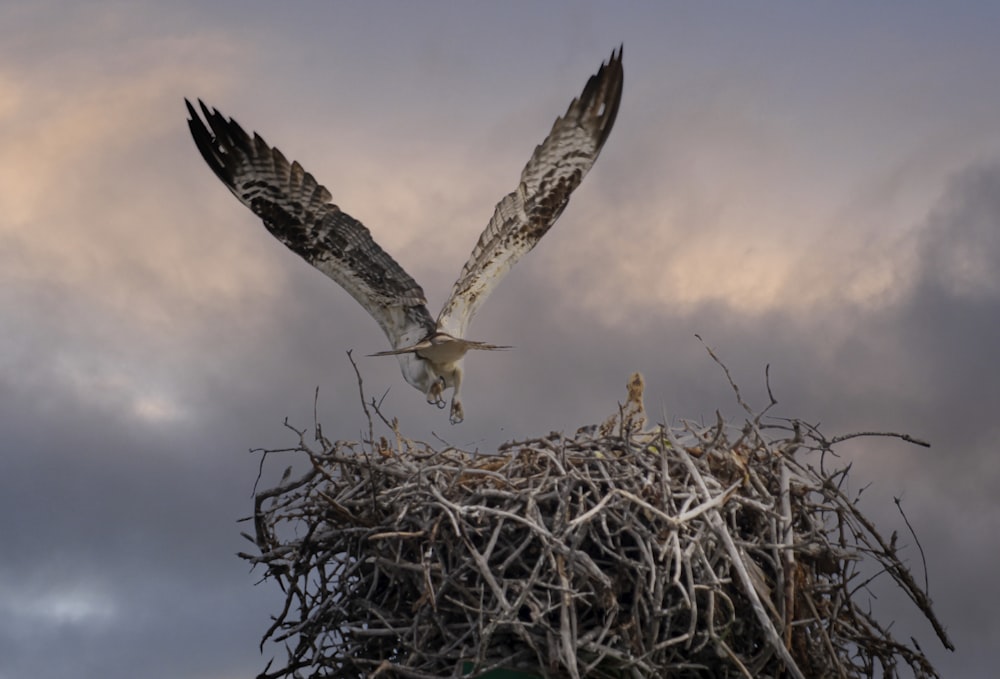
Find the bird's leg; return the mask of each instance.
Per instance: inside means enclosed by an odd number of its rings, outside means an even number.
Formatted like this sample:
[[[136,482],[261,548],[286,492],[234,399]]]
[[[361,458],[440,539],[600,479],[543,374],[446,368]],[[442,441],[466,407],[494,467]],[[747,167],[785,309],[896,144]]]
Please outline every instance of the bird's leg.
[[[463,421],[464,417],[464,413],[459,394],[462,377],[462,371],[460,367],[456,367],[453,373],[453,395],[451,404],[450,423],[454,425]]]
[[[458,399],[454,398],[453,397],[451,405],[450,423],[454,425],[460,423],[464,420],[464,412],[461,403]]]
[[[434,380],[428,389],[426,396],[427,402],[436,406],[440,409],[444,408],[446,404],[443,394],[446,384],[444,377],[442,376]]]

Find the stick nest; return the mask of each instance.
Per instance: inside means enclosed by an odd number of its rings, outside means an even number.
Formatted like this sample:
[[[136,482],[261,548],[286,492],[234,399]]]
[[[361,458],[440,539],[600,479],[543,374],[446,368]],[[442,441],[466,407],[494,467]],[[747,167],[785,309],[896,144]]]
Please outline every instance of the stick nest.
[[[928,619],[945,647],[952,648],[926,594],[898,555],[895,535],[887,542],[844,491],[847,469],[827,469],[832,441],[802,422],[751,417],[738,428],[724,424],[644,428],[641,376],[629,382],[629,401],[604,425],[505,444],[495,455],[474,454],[408,440],[391,422],[392,440],[372,435],[367,442],[328,441],[317,427],[314,441],[299,431],[299,445],[281,452],[309,461],[308,471],[256,496],[254,517],[256,554],[240,554],[281,586],[285,601],[262,640],[283,642],[287,657],[278,670],[268,667],[258,677],[475,676],[502,666],[549,677],[895,677],[905,667],[917,678],[938,676],[917,645],[897,642],[870,611],[865,572],[887,573]]]

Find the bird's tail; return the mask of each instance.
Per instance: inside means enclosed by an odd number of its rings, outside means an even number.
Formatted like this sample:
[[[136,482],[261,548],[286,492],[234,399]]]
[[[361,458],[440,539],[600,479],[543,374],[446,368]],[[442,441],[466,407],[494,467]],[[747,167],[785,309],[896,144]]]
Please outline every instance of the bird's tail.
[[[486,350],[488,351],[513,349],[515,347],[508,345],[496,345],[484,342],[465,340],[460,340],[466,343],[468,350]]]
[[[454,338],[452,338],[447,342],[459,344],[462,353],[471,350],[481,350],[488,351],[513,349],[515,347],[508,345],[496,345],[485,342]],[[373,353],[368,355],[369,357],[398,355],[410,353],[416,353],[417,351],[430,349],[432,345],[428,340],[424,340],[413,345],[396,349]]]

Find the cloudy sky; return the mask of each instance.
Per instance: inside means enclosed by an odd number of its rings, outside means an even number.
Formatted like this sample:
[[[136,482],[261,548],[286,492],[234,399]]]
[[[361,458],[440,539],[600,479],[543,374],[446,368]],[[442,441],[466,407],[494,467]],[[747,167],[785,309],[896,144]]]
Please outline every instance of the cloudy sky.
[[[471,329],[473,338],[517,346],[512,352],[473,356],[467,363],[466,422],[455,427],[402,380],[393,359],[359,358],[367,388],[410,436],[486,450],[509,438],[577,428],[613,412],[632,369],[647,376],[647,408],[667,420],[742,415],[696,332],[727,361],[752,404],[765,405],[764,368],[769,363],[778,414],[820,423],[829,435],[869,429],[905,431],[933,443],[929,450],[887,439],[844,447],[865,510],[890,531],[904,528],[891,498],[900,496],[927,553],[932,597],[959,650],[945,652],[917,613],[889,591],[872,604],[905,640],[912,633],[945,677],[985,677],[1000,644],[996,564],[1000,557],[1000,366],[1000,7],[995,3],[714,3],[469,3],[41,2],[0,5],[0,505],[0,679],[85,677],[219,679],[254,676],[272,654],[256,647],[280,594],[236,557],[259,460],[248,449],[294,443],[282,422],[308,427],[317,385],[324,431],[332,438],[356,438],[365,426],[347,350],[359,356],[388,346],[377,326],[348,295],[275,242],[209,172],[188,136],[183,97],[201,97],[304,164],[423,285],[436,311],[499,197],[511,190],[528,155],[614,46],[625,43],[625,91],[615,131],[559,223],[490,299]]]

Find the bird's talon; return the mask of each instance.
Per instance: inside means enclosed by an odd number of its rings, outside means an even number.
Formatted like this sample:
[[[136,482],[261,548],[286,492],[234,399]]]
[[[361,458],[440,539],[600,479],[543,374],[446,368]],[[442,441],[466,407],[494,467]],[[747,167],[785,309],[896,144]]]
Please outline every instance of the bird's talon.
[[[432,382],[427,392],[427,402],[435,405],[439,408],[444,408],[446,404],[443,394],[446,384],[443,378],[439,378]]]

